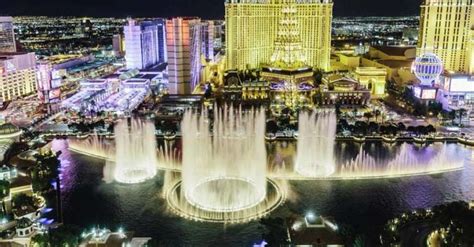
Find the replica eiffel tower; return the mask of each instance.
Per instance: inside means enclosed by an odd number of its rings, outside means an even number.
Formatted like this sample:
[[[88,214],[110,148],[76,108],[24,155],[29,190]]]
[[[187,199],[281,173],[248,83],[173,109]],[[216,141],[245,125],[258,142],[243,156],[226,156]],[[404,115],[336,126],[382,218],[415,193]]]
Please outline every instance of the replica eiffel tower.
[[[282,0],[281,18],[279,22],[278,30],[274,44],[274,51],[269,64],[262,66],[262,70],[261,74],[263,79],[270,82],[272,95],[276,96],[273,98],[284,102],[279,103],[275,102],[276,105],[280,104],[293,109],[304,106],[311,107],[313,104],[311,98],[314,93],[313,72],[312,67],[306,65],[304,51],[301,39],[297,14],[298,9],[295,0]]]
[[[303,50],[300,34],[299,25],[298,21],[296,17],[297,12],[297,8],[294,2],[296,0],[284,0],[284,5],[281,11],[281,19],[279,22],[279,27],[274,45],[274,52],[271,58],[272,65],[276,67],[287,69],[298,68],[305,67],[305,57]]]

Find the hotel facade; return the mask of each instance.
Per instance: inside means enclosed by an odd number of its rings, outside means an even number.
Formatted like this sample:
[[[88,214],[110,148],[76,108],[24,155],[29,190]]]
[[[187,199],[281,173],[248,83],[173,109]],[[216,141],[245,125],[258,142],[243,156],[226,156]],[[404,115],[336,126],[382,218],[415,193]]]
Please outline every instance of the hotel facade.
[[[127,64],[127,69],[145,69],[166,61],[165,29],[165,22],[163,19],[159,19],[151,21],[138,22],[132,19],[128,19],[128,24],[124,26],[125,50],[125,56]]]
[[[296,5],[296,22],[298,23],[301,34],[302,51],[306,54],[306,64],[314,68],[318,68],[324,70],[329,70],[330,66],[331,38],[331,28],[333,5],[332,0],[227,0],[225,4],[226,36],[226,68],[242,70],[252,68],[259,68],[262,64],[269,63],[274,52],[275,40],[280,29],[280,21],[282,18],[282,8],[290,3]]]
[[[472,30],[474,23],[473,10],[473,0],[424,0],[421,7],[420,24],[420,32],[417,53],[418,56],[428,53],[434,53],[443,61],[445,70],[456,72],[474,72],[474,63],[473,59],[474,47],[474,33]]]
[[[0,16],[0,52],[5,52],[12,53],[17,51],[15,37],[14,31],[13,18],[11,17],[4,17]]]
[[[36,92],[37,85],[36,70],[36,58],[34,53],[0,53],[0,93],[1,101],[7,101]]]
[[[166,21],[166,29],[168,60],[168,70],[169,84],[168,89],[171,94],[191,94],[200,81],[200,75],[202,67],[201,60],[202,51],[201,32],[201,20],[198,18],[174,18]]]

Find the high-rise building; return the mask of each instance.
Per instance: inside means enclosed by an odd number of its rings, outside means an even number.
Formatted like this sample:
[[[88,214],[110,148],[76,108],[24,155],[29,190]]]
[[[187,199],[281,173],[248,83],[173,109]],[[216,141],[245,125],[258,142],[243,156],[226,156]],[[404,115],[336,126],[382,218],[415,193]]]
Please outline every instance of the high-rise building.
[[[1,17],[0,15],[0,53],[3,52],[16,52],[16,44],[14,32],[13,19],[12,17]]]
[[[173,18],[166,21],[168,61],[169,92],[172,94],[190,94],[200,81],[201,66],[201,53],[202,49],[201,34],[201,20],[198,18]]]
[[[220,51],[223,46],[224,40],[225,42],[224,35],[225,29],[225,25],[224,21],[220,20],[215,20],[214,22],[213,20],[214,26],[214,48]]]
[[[202,51],[202,55],[203,53],[205,59],[209,61],[213,61],[214,59],[214,34],[215,30],[214,23],[213,21],[203,21],[201,24],[201,35]]]
[[[90,19],[84,19],[81,24],[81,26],[82,32],[85,37],[92,37],[94,32],[93,25],[93,24]]]
[[[48,62],[43,61],[38,63],[37,68],[37,80],[38,98],[44,103],[55,103],[60,101],[61,96],[61,92],[60,88],[61,84],[61,78],[59,75],[58,71],[54,70],[52,64]]]
[[[428,53],[433,53],[440,57],[444,64],[444,68],[449,71],[468,72],[474,72],[473,50],[474,46],[474,37],[472,29],[474,22],[474,16],[473,0],[424,0],[421,7],[420,24],[420,31],[417,52],[419,56]]]
[[[278,31],[274,43],[274,50],[269,62],[262,65],[261,77],[266,81],[271,82],[272,85],[278,85],[276,90],[272,89],[272,93],[284,101],[284,105],[291,108],[306,106],[311,107],[311,92],[313,88],[313,69],[306,65],[306,55],[302,45],[301,34],[299,27],[297,5],[293,2],[289,1],[280,8],[281,13],[278,27]]]
[[[159,53],[159,62],[162,63],[167,62],[167,56],[166,29],[166,20],[164,19],[157,19],[155,22],[156,26],[157,24],[158,38],[158,48],[160,52]]]
[[[164,24],[164,20],[160,19],[152,21],[144,21],[139,23],[132,19],[128,19],[128,25],[124,26],[125,47],[127,67],[129,69],[145,69],[166,61],[166,50]]]
[[[36,58],[34,53],[0,53],[0,96],[2,101],[11,100],[18,97],[36,92],[37,85],[36,74]]]
[[[124,44],[122,35],[118,34],[117,34],[113,36],[112,43],[113,50],[116,56],[123,56],[124,52]]]
[[[269,63],[273,54],[275,42],[279,29],[281,17],[285,14],[280,10],[289,3],[296,5],[296,14],[295,19],[298,24],[298,28],[301,33],[301,44],[303,53],[306,54],[306,62],[309,66],[326,70],[330,69],[331,33],[331,28],[333,5],[332,0],[227,0],[225,5],[226,35],[226,63],[228,69],[238,69],[255,68],[260,67],[262,63]]]
[[[298,14],[296,4],[287,3],[281,10],[281,18],[278,27],[279,27],[274,44],[274,51],[270,59],[270,61],[278,67],[287,69],[305,67],[306,55],[303,49],[301,38],[301,34],[297,17]]]

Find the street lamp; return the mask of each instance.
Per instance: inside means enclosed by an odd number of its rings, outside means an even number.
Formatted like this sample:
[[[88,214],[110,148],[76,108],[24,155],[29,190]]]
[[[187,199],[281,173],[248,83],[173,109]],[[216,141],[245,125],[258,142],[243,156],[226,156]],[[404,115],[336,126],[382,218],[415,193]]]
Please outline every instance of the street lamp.
[[[316,220],[316,215],[312,212],[307,212],[305,217],[308,221],[312,222]]]

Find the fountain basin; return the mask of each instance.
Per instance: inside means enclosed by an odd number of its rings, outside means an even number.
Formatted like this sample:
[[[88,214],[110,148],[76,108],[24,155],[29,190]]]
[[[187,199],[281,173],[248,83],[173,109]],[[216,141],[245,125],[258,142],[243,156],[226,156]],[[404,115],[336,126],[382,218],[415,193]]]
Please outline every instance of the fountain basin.
[[[267,179],[266,188],[266,196],[258,203],[250,207],[235,210],[233,211],[211,211],[207,210],[201,206],[197,206],[189,201],[183,193],[182,186],[182,181],[178,181],[166,191],[165,195],[168,207],[174,213],[180,217],[191,220],[203,222],[234,224],[246,223],[264,217],[272,212],[286,201],[286,191],[285,186],[276,180]],[[233,181],[239,184],[244,184],[248,182],[240,180],[241,181]],[[215,182],[223,182],[221,181],[209,181],[211,186],[215,185]],[[253,185],[244,185],[246,186],[253,187]],[[210,210],[214,210],[212,206]]]
[[[144,182],[152,178],[156,175],[156,170],[151,169],[147,170],[143,169],[123,169],[115,172],[115,180],[120,183],[129,184],[134,184]]]
[[[236,177],[216,177],[206,179],[195,185],[196,186],[187,190],[185,195],[188,202],[194,206],[207,211],[216,212],[231,212],[248,209],[257,205],[265,199],[266,193],[266,188],[260,188],[252,181],[248,179]]]
[[[298,174],[303,177],[321,178],[330,177],[334,174],[336,170],[333,164],[328,166],[324,165],[312,164],[310,169],[307,168],[307,165],[301,165],[297,164],[295,169]],[[317,163],[315,162],[309,162],[312,163]]]

